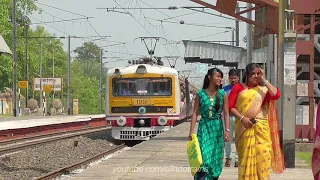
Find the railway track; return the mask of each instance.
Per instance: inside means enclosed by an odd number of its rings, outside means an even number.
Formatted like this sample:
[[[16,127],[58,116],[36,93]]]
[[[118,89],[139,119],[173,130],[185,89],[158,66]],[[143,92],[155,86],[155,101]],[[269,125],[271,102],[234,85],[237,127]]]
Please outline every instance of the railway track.
[[[68,166],[62,168],[52,172],[46,174],[40,177],[35,178],[35,180],[48,180],[56,178],[62,175],[67,174],[82,167],[87,165],[104,157],[122,149],[126,147],[125,143],[120,145],[112,149],[101,153],[95,156],[88,158],[84,160]]]
[[[27,141],[31,141],[36,139],[40,139],[55,136],[57,136],[70,133],[74,133],[81,132],[85,130],[89,130],[91,129],[93,130],[98,128],[96,127],[88,127],[90,128],[81,129],[70,131],[64,131],[51,133],[38,135],[33,136],[29,136],[25,137],[12,139],[8,140],[0,141],[0,147],[16,143],[26,142]]]
[[[104,127],[87,128],[85,129],[68,132],[62,132],[54,133],[43,135],[22,138],[4,141],[0,142],[0,147],[6,145],[6,147],[0,148],[0,156],[6,154],[15,152],[40,145],[53,142],[60,140],[67,139],[79,136],[92,134],[95,133],[107,130],[111,128],[110,126],[102,126]]]

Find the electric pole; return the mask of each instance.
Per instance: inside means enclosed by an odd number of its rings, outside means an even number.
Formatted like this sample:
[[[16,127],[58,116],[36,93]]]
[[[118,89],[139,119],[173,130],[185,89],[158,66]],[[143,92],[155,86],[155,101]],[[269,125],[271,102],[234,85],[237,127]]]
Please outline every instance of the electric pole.
[[[296,105],[297,86],[296,81],[296,62],[297,58],[296,53],[296,42],[297,36],[295,30],[292,30],[290,25],[294,22],[288,17],[290,17],[288,12],[292,12],[289,7],[288,0],[284,0],[279,2],[279,33],[278,37],[279,41],[279,49],[278,53],[279,61],[279,69],[280,91],[282,92],[282,96],[280,100],[280,132],[282,147],[284,153],[285,165],[288,168],[295,168],[295,133]]]
[[[43,95],[42,80],[42,61],[43,63],[42,54],[42,43],[40,46],[40,103],[39,101],[40,105],[40,108],[42,112],[42,116],[43,114],[43,108],[42,110],[43,106]]]
[[[247,64],[251,63],[252,61],[252,25],[248,23],[247,24]],[[247,13],[247,15],[248,19],[252,20],[252,11],[251,11]],[[252,8],[252,4],[251,3],[247,3],[247,9],[251,9]]]
[[[102,80],[102,75],[103,61],[102,63],[103,56],[102,58],[103,54],[103,50],[101,47],[100,52],[100,90],[99,88],[100,92],[100,113],[102,113],[102,107],[103,95]]]
[[[237,18],[235,21],[235,32],[236,46],[239,47],[239,21]],[[237,5],[236,12],[238,13],[240,11],[239,4],[238,2]]]
[[[24,74],[25,72],[24,78],[26,82],[27,80],[28,84],[29,85],[28,72],[28,27],[29,26],[25,25],[25,59]],[[25,104],[25,108],[29,107],[28,106],[28,90],[29,86],[26,88],[26,95]]]
[[[17,117],[17,68],[16,51],[16,31],[17,27],[16,22],[16,0],[13,0],[12,16],[13,28],[13,116],[16,117]]]
[[[284,76],[282,72],[284,72],[284,63],[282,62],[284,59],[283,43],[284,39],[283,34],[284,36],[284,29],[283,31],[284,22],[283,20],[284,16],[284,12],[283,1],[279,1],[279,22],[278,27],[279,25],[277,40],[278,38],[278,68],[278,80],[277,78],[278,86],[283,95],[284,88],[283,87]],[[281,97],[278,102],[280,122],[279,123],[280,136],[280,140],[283,147],[283,118],[283,97]]]
[[[71,104],[70,99],[71,99],[70,94],[70,90],[71,74],[71,56],[70,52],[71,54],[70,49],[70,38],[72,37],[68,36],[68,74],[67,89],[68,87],[67,91],[68,95],[67,94],[68,98],[67,96],[68,111],[68,115],[71,115],[71,107],[70,109]]]
[[[52,48],[53,52],[53,65],[52,63],[53,67],[53,72],[52,76],[53,74],[53,80],[55,77],[55,61],[54,57],[55,59],[54,55],[55,51],[54,50],[54,43]],[[52,100],[54,100],[55,96],[55,89],[54,91],[55,87],[54,89],[54,83],[53,84],[53,93]],[[54,82],[56,81],[52,81]]]

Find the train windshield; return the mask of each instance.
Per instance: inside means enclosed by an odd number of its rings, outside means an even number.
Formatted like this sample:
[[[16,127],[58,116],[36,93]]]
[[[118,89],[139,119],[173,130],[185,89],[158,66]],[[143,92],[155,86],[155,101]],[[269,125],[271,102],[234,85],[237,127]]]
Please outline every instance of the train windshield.
[[[113,92],[113,96],[171,96],[172,94],[172,82],[171,78],[122,78],[118,79],[118,78],[112,80],[113,88],[112,87]]]

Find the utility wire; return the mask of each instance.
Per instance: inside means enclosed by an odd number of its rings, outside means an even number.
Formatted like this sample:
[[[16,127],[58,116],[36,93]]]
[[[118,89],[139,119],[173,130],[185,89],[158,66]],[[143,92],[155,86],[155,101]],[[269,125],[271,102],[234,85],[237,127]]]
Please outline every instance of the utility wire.
[[[136,54],[128,53],[130,52],[126,53],[122,52],[121,54],[126,55],[135,56],[139,56],[143,57],[144,56],[148,56],[146,55]],[[108,51],[107,52],[114,53],[118,53],[120,52],[112,51]]]
[[[212,25],[199,24],[191,23],[183,23],[185,22],[181,23],[170,21],[160,20],[152,18],[146,17],[149,19],[156,21],[168,23],[178,24],[185,25],[193,26],[204,27],[213,28],[230,29],[229,27],[216,26]]]
[[[87,16],[73,12],[59,8],[52,6],[41,3],[36,1],[35,3],[45,6],[55,9],[70,13],[76,15],[84,17],[88,17]]]
[[[224,32],[215,33],[203,36],[199,37],[197,37],[189,40],[194,40],[206,37],[217,35],[229,32],[232,32],[230,31],[222,31]]]
[[[200,12],[190,12],[192,13],[180,14],[182,15],[173,16],[163,19],[162,20],[162,21],[171,19],[175,19],[179,17],[190,15],[195,14]]]
[[[66,20],[66,22],[74,20],[86,19],[91,28],[93,29],[98,36],[100,36],[100,35],[94,27],[90,22],[89,19],[94,17],[90,17],[77,13],[66,10],[52,6],[44,4],[39,2],[34,2],[54,9],[55,9],[66,12],[76,15],[81,16],[84,18],[79,18],[75,19],[65,20],[61,18],[51,14],[43,10],[42,11],[56,18],[61,19],[61,22],[65,22]],[[57,29],[52,26],[47,25],[48,22],[39,21],[42,23],[54,29],[60,31],[58,32],[62,32],[63,31],[61,31]],[[66,34],[68,33],[63,32]],[[58,20],[57,22],[59,22]],[[40,24],[39,22],[38,24]]]
[[[52,14],[42,9],[41,8],[41,12],[43,12],[58,19],[63,20],[65,20]]]
[[[164,15],[168,17],[171,17],[166,14],[155,8],[141,0],[139,0],[139,1],[153,9]],[[164,33],[164,34],[166,37],[167,38],[172,41],[172,40],[166,33],[163,25],[161,24],[162,29]],[[179,49],[177,45],[175,45],[179,55],[180,55],[180,53]]]
[[[155,8],[153,7],[141,0],[139,0],[139,1],[153,9],[164,15],[168,17],[171,17],[161,11],[157,8]],[[166,9],[168,9],[167,7]]]
[[[87,20],[87,21],[91,27],[95,32],[99,37],[100,35],[97,31],[92,25],[88,19]]]
[[[86,19],[87,20],[89,18],[94,18],[92,17],[87,17],[85,18],[79,18],[69,19],[65,19],[53,21],[49,21],[38,23],[30,23],[33,25],[42,24],[55,23],[64,22],[68,22],[73,21]],[[54,17],[58,18],[59,17],[53,16]]]
[[[116,0],[113,1],[119,5],[117,6],[119,6],[125,11],[139,24],[149,35],[153,36],[139,21],[129,12],[122,7]],[[171,54],[163,44],[161,43],[169,54],[171,55]]]
[[[207,14],[222,18],[228,19],[233,21],[237,19],[233,18],[232,18],[220,15],[215,14],[210,12],[202,11],[197,9],[189,8],[184,8],[186,9],[198,12]]]
[[[31,17],[33,19],[37,20],[37,21],[42,23],[47,26],[52,28],[60,32],[69,36],[69,34],[54,27],[50,25],[46,24],[40,20],[38,20],[38,19],[31,16],[28,17]]]

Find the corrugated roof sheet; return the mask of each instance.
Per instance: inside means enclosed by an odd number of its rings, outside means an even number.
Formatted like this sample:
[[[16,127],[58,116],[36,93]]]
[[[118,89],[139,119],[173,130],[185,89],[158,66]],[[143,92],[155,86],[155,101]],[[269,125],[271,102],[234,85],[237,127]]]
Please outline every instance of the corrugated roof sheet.
[[[185,58],[206,59],[211,59],[215,61],[225,60],[228,63],[237,63],[239,69],[244,69],[247,63],[246,62],[247,57],[246,52],[247,54],[246,49],[229,45],[214,43],[206,41],[194,41],[184,40],[183,42],[185,46]],[[253,51],[253,55],[252,55],[254,64],[255,63],[263,63],[265,58],[264,49],[261,49]]]

